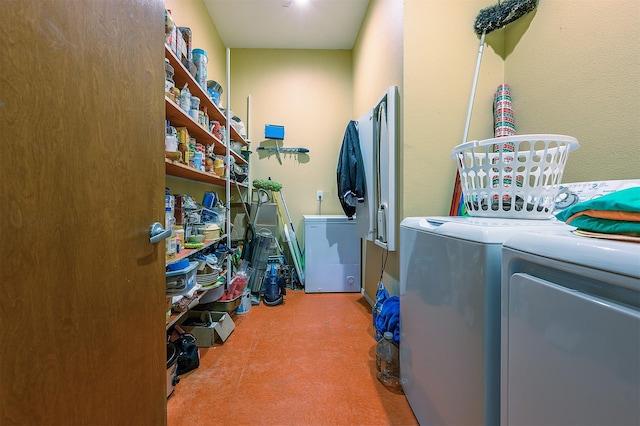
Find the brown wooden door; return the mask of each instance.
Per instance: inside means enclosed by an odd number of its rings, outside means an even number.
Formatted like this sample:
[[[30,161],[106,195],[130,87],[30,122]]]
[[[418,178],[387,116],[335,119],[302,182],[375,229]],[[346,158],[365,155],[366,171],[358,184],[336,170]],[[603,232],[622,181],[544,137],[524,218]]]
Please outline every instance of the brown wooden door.
[[[164,73],[164,4],[162,0],[1,0],[0,11],[0,245],[0,424],[166,424],[166,374],[164,269],[164,243],[149,244],[149,227],[154,220],[164,223],[164,104],[163,95]]]

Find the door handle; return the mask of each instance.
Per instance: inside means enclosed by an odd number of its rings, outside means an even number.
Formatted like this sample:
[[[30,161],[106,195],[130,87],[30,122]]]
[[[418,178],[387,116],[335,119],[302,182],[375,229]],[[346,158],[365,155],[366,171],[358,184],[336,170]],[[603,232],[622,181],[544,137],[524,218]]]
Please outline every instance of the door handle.
[[[150,243],[154,244],[159,242],[167,238],[171,235],[171,229],[164,229],[162,225],[158,222],[156,222],[150,226]]]

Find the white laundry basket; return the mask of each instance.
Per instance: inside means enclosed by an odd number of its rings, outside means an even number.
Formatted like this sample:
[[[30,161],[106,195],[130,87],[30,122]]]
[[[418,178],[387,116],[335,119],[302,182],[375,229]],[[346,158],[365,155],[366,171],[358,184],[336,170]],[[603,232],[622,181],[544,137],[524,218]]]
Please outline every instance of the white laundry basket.
[[[580,143],[574,138],[569,136],[548,134],[529,134],[487,139],[464,143],[454,148],[450,156],[457,162],[466,210],[470,216],[530,219],[547,219],[552,213],[569,152],[578,148]]]

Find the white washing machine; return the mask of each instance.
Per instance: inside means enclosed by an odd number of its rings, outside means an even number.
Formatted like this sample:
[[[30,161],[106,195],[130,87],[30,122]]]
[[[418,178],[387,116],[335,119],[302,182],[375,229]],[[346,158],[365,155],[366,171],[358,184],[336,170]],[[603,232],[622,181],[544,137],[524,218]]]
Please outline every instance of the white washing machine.
[[[537,233],[564,233],[571,228],[553,218],[546,220],[527,220],[450,217],[419,217],[402,220],[400,232],[400,268],[401,330],[400,353],[401,373],[405,394],[420,424],[459,425],[499,424],[500,419],[500,323],[502,243],[514,234],[529,231]],[[561,210],[581,201],[640,184],[639,180],[568,183],[561,185],[561,195],[557,198],[556,209]]]
[[[404,392],[418,421],[424,425],[496,425],[500,419],[500,289],[502,243],[513,234],[520,232],[559,232],[571,228],[556,220],[525,220],[461,217],[415,217],[403,219],[400,229],[400,331],[400,366]]]
[[[557,235],[521,234],[508,239],[503,248],[501,349],[502,359],[501,384],[501,424],[509,425],[640,425],[640,244],[583,237],[564,232]]]

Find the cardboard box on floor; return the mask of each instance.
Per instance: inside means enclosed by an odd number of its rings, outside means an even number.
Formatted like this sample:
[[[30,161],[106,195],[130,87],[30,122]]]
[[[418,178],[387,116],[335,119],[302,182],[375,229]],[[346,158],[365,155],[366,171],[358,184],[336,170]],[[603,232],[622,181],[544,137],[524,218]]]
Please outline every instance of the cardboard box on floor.
[[[180,321],[179,325],[185,332],[190,333],[196,338],[196,345],[199,347],[210,347],[217,343],[224,343],[235,328],[235,324],[229,314],[225,312],[215,312],[209,311],[211,315],[212,321],[211,325],[207,327],[198,325],[184,325],[184,322],[191,318],[195,318],[199,321],[203,315],[203,311],[192,311],[186,313]]]

